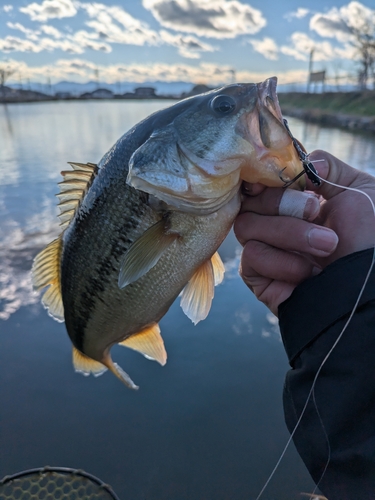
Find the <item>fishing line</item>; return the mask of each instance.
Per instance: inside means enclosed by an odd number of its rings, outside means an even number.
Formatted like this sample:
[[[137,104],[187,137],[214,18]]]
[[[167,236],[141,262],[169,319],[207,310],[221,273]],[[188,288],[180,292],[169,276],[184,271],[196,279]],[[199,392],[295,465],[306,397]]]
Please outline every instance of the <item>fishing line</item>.
[[[328,444],[328,458],[325,466],[320,478],[315,487],[313,493],[314,494],[324,476],[330,461],[330,445],[327,434],[316,403],[314,392],[317,380],[324,366],[342,337],[354,315],[369,279],[375,263],[375,247],[374,245],[372,260],[367,273],[365,279],[353,308],[341,332],[321,363],[314,377],[311,388],[309,392],[301,413],[279,458],[270,475],[255,500],[259,500],[272,479],[282,460],[299,426],[308,406],[311,396],[313,396],[313,401]],[[340,185],[324,179],[315,172],[313,173],[321,181],[338,188],[355,192],[364,195],[369,201],[371,205],[375,220],[375,206],[370,196],[365,192],[357,188]],[[316,160],[311,163],[319,162],[325,160]]]

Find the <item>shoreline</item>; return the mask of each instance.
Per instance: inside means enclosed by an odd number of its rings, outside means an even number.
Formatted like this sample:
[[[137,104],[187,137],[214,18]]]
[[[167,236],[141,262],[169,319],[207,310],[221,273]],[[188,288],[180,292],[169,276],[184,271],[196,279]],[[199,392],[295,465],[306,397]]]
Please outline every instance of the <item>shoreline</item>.
[[[375,134],[375,91],[365,91],[363,92],[328,92],[323,94],[291,93],[279,93],[278,98],[283,115],[297,118],[307,122],[314,123],[328,127],[335,127],[361,133]],[[182,96],[164,95],[140,96],[135,94],[121,95],[115,95],[111,98],[70,97],[61,98],[54,96],[48,96],[35,92],[27,92],[22,99],[20,95],[8,95],[6,99],[0,99],[0,104],[19,104],[59,102],[123,100],[139,101],[156,100],[180,100]]]
[[[153,95],[155,96],[139,97],[140,96],[122,97],[124,96],[119,97],[115,96],[111,98],[96,98],[76,97],[58,98],[53,96],[46,98],[41,98],[19,99],[14,99],[0,100],[0,104],[6,105],[9,104],[50,103],[49,102],[72,102],[80,101],[78,102],[87,101],[108,101],[131,100],[129,101],[137,100],[141,101],[150,100],[181,100],[181,98],[175,96],[161,95]]]
[[[348,130],[352,132],[358,131],[359,132],[366,132],[370,134],[375,134],[375,116],[365,116],[340,113],[336,112],[334,113],[325,111],[318,109],[303,109],[286,106],[282,106],[282,114],[288,116],[298,118],[304,121],[318,124],[322,126],[335,127]]]
[[[301,119],[307,122],[316,123],[323,126],[340,128],[352,131],[366,132],[371,134],[375,134],[375,91],[366,90],[368,91],[346,92],[306,93],[295,92],[293,93],[279,93],[278,96],[281,109],[284,114]]]

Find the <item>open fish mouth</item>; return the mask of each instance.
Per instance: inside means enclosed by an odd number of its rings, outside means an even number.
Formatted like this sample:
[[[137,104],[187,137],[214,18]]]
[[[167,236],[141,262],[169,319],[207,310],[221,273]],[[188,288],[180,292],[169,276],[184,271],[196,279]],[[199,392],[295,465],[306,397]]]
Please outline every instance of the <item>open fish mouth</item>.
[[[183,101],[174,106],[186,106],[191,102],[191,109],[187,108],[173,121],[157,125],[147,140],[134,153],[130,160],[127,182],[134,188],[146,192],[167,204],[170,208],[203,215],[218,210],[238,192],[241,182],[260,183],[270,187],[281,187],[296,177],[301,171],[302,165],[292,139],[284,123],[276,92],[277,78],[273,77],[259,84],[235,84],[195,97],[196,101]],[[300,178],[298,183],[293,184],[293,188],[304,189],[304,179]]]
[[[249,153],[245,163],[242,167],[240,176],[242,180],[251,183],[259,182],[271,187],[280,187],[297,176],[302,168],[301,162],[288,131],[285,126],[276,91],[277,83],[277,78],[273,77],[257,84],[258,98],[255,112],[245,114],[239,119],[238,129],[242,135],[253,147],[253,152]],[[303,190],[305,186],[305,178],[301,177],[292,187]]]

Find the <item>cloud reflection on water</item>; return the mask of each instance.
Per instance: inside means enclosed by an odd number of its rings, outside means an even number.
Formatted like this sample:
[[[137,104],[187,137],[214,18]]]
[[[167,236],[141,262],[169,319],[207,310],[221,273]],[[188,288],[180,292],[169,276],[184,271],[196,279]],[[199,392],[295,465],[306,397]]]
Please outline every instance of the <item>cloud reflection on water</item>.
[[[135,103],[90,102],[86,103],[70,103],[63,106],[59,103],[8,106],[4,106],[0,115],[0,134],[4,139],[0,153],[0,319],[6,320],[23,305],[27,306],[37,303],[40,295],[32,290],[30,270],[35,254],[59,234],[55,194],[58,189],[56,184],[60,179],[59,171],[65,167],[67,159],[96,160],[127,130],[138,120],[149,113],[165,106],[165,102]],[[294,135],[300,137],[308,150],[319,148],[328,149],[337,156],[360,169],[375,171],[375,145],[369,138],[336,129],[329,129],[290,118],[289,123]],[[225,281],[237,278],[241,251],[232,234],[221,252],[226,268]],[[233,332],[251,332],[251,319],[246,312],[237,311]],[[265,331],[264,336],[274,333],[273,326],[270,331]]]

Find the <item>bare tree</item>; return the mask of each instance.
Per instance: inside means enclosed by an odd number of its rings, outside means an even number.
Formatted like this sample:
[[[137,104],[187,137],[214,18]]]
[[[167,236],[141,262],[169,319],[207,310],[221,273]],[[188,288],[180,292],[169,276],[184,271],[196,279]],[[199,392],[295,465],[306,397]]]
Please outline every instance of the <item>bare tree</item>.
[[[358,79],[359,87],[363,90],[367,88],[368,80],[372,77],[373,81],[373,85],[375,85],[374,75],[375,77],[375,14],[369,17],[361,19],[360,25],[358,27],[348,26],[349,29],[352,36],[350,42],[355,48],[358,60],[360,66],[358,74]]]
[[[6,64],[0,63],[0,88],[3,88],[8,78],[13,74],[14,74],[15,70],[13,70],[10,66]]]

